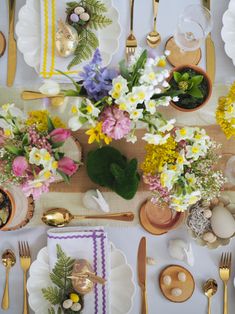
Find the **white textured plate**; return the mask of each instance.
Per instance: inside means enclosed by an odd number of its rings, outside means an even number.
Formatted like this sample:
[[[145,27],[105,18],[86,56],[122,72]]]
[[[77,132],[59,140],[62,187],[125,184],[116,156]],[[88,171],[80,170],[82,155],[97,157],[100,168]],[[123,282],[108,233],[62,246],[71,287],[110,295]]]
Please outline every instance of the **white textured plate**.
[[[112,244],[111,247],[111,269],[110,280],[111,314],[125,314],[129,313],[132,307],[133,303],[133,299],[135,292],[135,285],[133,279],[133,272],[131,266],[127,264],[125,255]],[[29,278],[27,282],[27,288],[29,295],[29,304],[32,310],[37,314],[48,314],[49,303],[45,300],[42,294],[41,289],[49,286],[52,284],[49,277],[49,263],[48,252],[47,247],[45,247],[39,251],[37,258],[32,264],[30,268],[30,274]]]
[[[225,51],[228,56],[232,59],[234,66],[235,64],[235,0],[230,0],[229,6],[227,11],[224,13],[223,18],[223,25],[221,33],[222,38],[225,43]]]
[[[35,68],[38,73],[39,69],[40,62],[41,42],[41,37],[40,4],[40,0],[26,0],[26,4],[20,9],[16,26],[17,41],[18,49],[23,53],[25,62],[30,66]],[[99,30],[98,34],[99,42],[99,47],[103,60],[103,65],[106,66],[110,63],[113,55],[115,54],[119,47],[119,40],[121,32],[121,29],[119,21],[119,14],[117,10],[113,5],[112,0],[102,0],[106,5],[108,9],[106,16],[110,18],[114,22],[107,27],[103,29]]]

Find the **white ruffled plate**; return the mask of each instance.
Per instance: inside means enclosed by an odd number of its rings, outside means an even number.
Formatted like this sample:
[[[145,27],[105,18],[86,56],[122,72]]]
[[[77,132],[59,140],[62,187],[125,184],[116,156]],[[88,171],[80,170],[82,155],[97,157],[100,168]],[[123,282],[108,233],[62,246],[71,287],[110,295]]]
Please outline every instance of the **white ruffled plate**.
[[[110,296],[111,314],[126,314],[130,312],[133,305],[133,299],[135,292],[135,285],[133,279],[133,271],[130,265],[127,264],[126,258],[123,252],[115,248],[113,244],[111,244],[111,263],[110,286]],[[40,289],[50,286],[52,284],[49,275],[49,260],[47,247],[45,247],[39,251],[37,258],[31,265],[29,278],[27,282],[27,288],[29,296],[29,304],[32,310],[37,314],[48,314],[48,308],[50,308],[50,304],[45,300]]]
[[[38,73],[40,64],[41,42],[40,0],[26,0],[26,4],[20,9],[18,17],[18,21],[15,29],[17,36],[17,46],[20,51],[24,56],[24,60],[29,66],[34,68]],[[110,63],[113,55],[115,54],[119,47],[119,40],[121,33],[121,29],[119,21],[119,14],[117,10],[113,5],[112,0],[102,0],[106,5],[108,9],[106,16],[110,18],[113,21],[111,25],[103,29],[99,30],[98,34],[99,42],[99,47],[103,60],[103,65],[106,66]]]
[[[228,56],[232,59],[234,66],[235,64],[235,0],[230,0],[229,6],[227,11],[224,13],[223,18],[223,25],[221,33],[222,38],[225,44],[225,51]]]

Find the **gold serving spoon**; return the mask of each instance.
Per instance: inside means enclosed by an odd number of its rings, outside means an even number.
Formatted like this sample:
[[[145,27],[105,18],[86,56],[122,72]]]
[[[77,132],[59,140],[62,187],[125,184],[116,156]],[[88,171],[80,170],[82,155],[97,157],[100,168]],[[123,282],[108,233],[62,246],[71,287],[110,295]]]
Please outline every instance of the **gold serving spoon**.
[[[4,292],[1,306],[3,310],[7,310],[9,307],[9,274],[11,267],[13,267],[14,266],[16,262],[16,258],[14,253],[10,250],[5,250],[7,251],[3,252],[2,259],[2,263],[6,268],[6,279]]]
[[[151,48],[155,48],[156,47],[160,44],[161,40],[161,36],[160,35],[157,31],[156,22],[157,24],[157,16],[158,10],[159,0],[153,0],[154,16],[154,27],[153,31],[148,34],[147,37],[147,43]]]
[[[97,215],[72,215],[67,209],[61,208],[53,208],[55,209],[50,209],[45,212],[42,217],[42,221],[46,224],[50,226],[58,227],[62,227],[68,224],[74,219],[82,220],[87,219],[100,219],[126,221],[133,221],[134,219],[134,214],[131,212],[116,213]]]
[[[4,54],[6,49],[6,40],[4,35],[1,31],[0,33],[0,56],[1,58]]]
[[[218,286],[216,281],[214,279],[210,279],[203,285],[203,289],[204,293],[208,298],[208,314],[211,314],[211,299],[213,295],[217,292],[217,286]]]
[[[54,106],[59,106],[63,104],[65,96],[63,94],[59,94],[55,96],[46,95],[39,92],[33,91],[23,91],[21,94],[21,98],[24,100],[37,100],[46,98],[50,98],[51,100],[51,104]]]

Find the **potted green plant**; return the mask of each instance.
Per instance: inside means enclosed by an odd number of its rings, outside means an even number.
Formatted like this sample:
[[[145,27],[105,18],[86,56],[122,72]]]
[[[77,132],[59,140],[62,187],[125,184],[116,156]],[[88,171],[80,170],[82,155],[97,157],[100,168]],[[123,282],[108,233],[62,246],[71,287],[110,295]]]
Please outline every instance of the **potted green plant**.
[[[211,96],[212,90],[212,84],[210,79],[206,72],[200,68],[196,66],[190,65],[185,65],[174,68],[168,80],[171,87],[170,88],[169,92],[173,94],[177,94],[179,99],[177,102],[171,101],[171,105],[178,110],[186,112],[195,111],[199,109],[207,103]]]

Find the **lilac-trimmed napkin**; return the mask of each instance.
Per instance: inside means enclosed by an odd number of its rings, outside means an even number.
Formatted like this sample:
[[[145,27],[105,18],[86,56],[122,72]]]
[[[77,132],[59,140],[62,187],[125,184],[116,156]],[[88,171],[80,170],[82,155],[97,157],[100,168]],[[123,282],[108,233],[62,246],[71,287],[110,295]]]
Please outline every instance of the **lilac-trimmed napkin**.
[[[65,253],[69,256],[76,259],[87,259],[91,264],[96,274],[108,280],[110,278],[109,274],[110,270],[110,245],[108,241],[107,236],[102,227],[70,227],[72,228],[50,229],[48,232],[48,243],[47,241],[48,248],[50,269],[52,269],[56,262],[56,245],[59,244]],[[85,314],[109,314],[110,312],[109,299],[110,301],[109,292],[109,284],[107,280],[106,285],[101,285],[99,284],[95,285],[94,291],[85,296],[85,304],[83,312]]]

